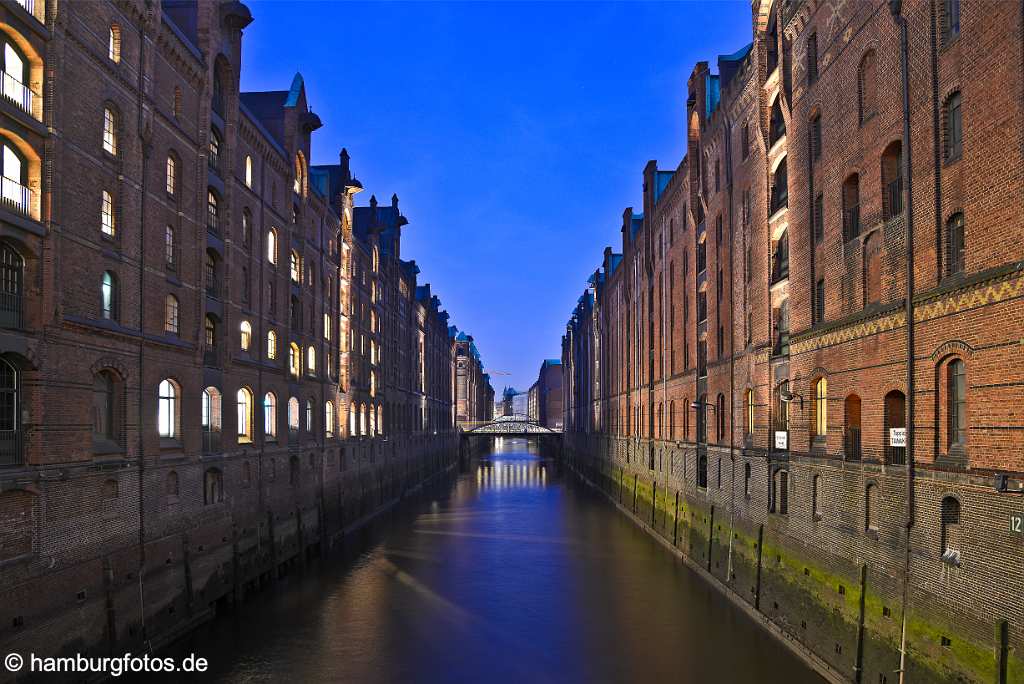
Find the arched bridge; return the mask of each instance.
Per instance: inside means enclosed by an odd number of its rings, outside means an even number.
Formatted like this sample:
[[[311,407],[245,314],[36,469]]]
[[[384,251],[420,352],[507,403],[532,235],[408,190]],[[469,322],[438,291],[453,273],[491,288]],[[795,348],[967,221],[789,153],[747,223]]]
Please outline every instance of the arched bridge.
[[[513,415],[500,417],[490,421],[482,421],[471,423],[463,423],[462,432],[463,436],[484,435],[515,436],[554,435],[561,434],[561,430],[554,430],[526,416]]]

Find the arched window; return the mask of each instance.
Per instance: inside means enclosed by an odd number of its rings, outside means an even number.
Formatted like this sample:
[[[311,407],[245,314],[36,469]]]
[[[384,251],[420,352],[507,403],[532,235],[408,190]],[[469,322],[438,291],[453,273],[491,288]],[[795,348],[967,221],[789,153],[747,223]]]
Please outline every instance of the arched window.
[[[21,456],[19,436],[20,436],[21,420],[20,383],[17,369],[5,359],[0,358],[0,463],[7,465],[20,463]]]
[[[745,411],[746,435],[752,437],[754,433],[755,417],[754,394],[753,389],[747,389],[745,393]]]
[[[93,440],[94,446],[108,447],[116,445],[118,439],[117,416],[117,399],[116,388],[118,383],[113,374],[107,370],[103,370],[94,377],[93,398]]]
[[[3,82],[1,91],[6,98],[13,102],[26,112],[32,113],[32,101],[33,93],[27,85],[29,81],[29,74],[28,61],[20,49],[3,33]]]
[[[883,206],[883,219],[889,220],[902,214],[903,208],[902,173],[902,144],[900,140],[895,140],[889,144],[883,153],[881,159],[882,196]]]
[[[881,242],[880,231],[874,231],[866,237],[863,247],[864,253],[863,259],[864,277],[863,289],[865,306],[874,303],[880,302],[882,297],[881,280]]]
[[[275,229],[269,229],[267,235],[267,259],[271,264],[276,265],[277,263],[277,235]]]
[[[240,324],[240,346],[243,351],[247,351],[250,349],[252,336],[252,327],[249,321],[243,320]]]
[[[305,428],[308,433],[313,433],[313,400],[308,397],[305,407]]]
[[[789,475],[787,470],[783,469],[779,469],[775,473],[772,479],[773,488],[772,507],[772,512],[784,515],[788,515],[788,495]]]
[[[367,435],[367,406],[363,403],[360,410],[360,435]]]
[[[219,233],[219,213],[219,200],[217,195],[212,189],[208,189],[207,220],[207,229],[215,234]]]
[[[176,383],[169,379],[165,379],[160,382],[158,389],[158,431],[161,438],[177,438],[179,431],[180,420],[179,411],[179,392]]]
[[[697,432],[697,442],[707,443],[707,399],[706,395],[700,395],[697,400],[698,404],[696,408]]]
[[[349,409],[349,436],[356,436],[358,433],[358,428],[357,424],[358,420],[358,407],[354,404],[350,404]]]
[[[290,372],[293,377],[298,377],[301,375],[302,357],[300,349],[296,343],[293,342],[289,344],[289,368]]]
[[[205,335],[205,343],[208,351],[212,350],[217,346],[218,340],[217,319],[211,314],[207,314],[205,317],[204,327]]]
[[[726,407],[724,394],[718,394],[716,410],[718,427],[717,433],[717,441],[720,443],[724,443],[727,438],[727,427],[726,422],[727,418],[726,413]]]
[[[781,108],[781,97],[777,97],[772,105],[769,132],[769,144],[772,145],[786,135],[786,126],[784,117]]]
[[[675,426],[675,400],[669,402],[668,420],[669,424],[668,431],[668,438],[673,441],[676,439]]]
[[[858,71],[858,110],[860,123],[864,123],[874,115],[876,110],[876,101],[877,79],[875,51],[869,50],[862,58]]]
[[[251,155],[246,155],[244,164],[245,184],[247,187],[252,188],[253,182],[253,161]]]
[[[942,23],[943,41],[948,43],[955,39],[960,34],[960,4],[961,0],[943,0]]]
[[[859,460],[861,456],[861,398],[855,394],[851,394],[844,400],[844,456],[846,460]]]
[[[302,195],[305,187],[305,169],[304,160],[302,154],[298,153],[295,158],[295,164],[293,189],[296,194]]]
[[[223,502],[224,498],[223,487],[223,472],[216,468],[208,468],[204,474],[204,505],[211,505]]]
[[[166,191],[168,195],[172,197],[176,195],[177,185],[177,163],[175,157],[169,153],[166,163]]]
[[[885,461],[890,464],[901,465],[905,463],[905,446],[893,446],[893,431],[905,428],[906,423],[905,396],[902,391],[894,390],[886,394],[884,399],[883,434],[883,442],[885,449]]]
[[[109,29],[108,40],[108,58],[115,63],[119,63],[121,58],[121,31],[120,26],[116,24],[112,24]]]
[[[0,160],[2,175],[2,191],[0,191],[0,197],[5,205],[12,207],[23,214],[28,214],[30,210],[30,191],[27,185],[28,181],[27,176],[28,164],[16,147],[1,137],[2,143],[2,156]],[[111,219],[111,236],[113,228],[113,223]],[[111,217],[113,214],[111,199]]]
[[[690,435],[690,419],[691,403],[688,398],[684,398],[683,403],[683,441],[689,441]]]
[[[302,275],[301,268],[301,259],[297,251],[291,249],[290,256],[290,276],[293,283],[300,283]]]
[[[307,349],[307,372],[310,374],[314,374],[316,371],[316,352],[314,346],[309,346]]]
[[[859,189],[859,174],[853,173],[847,177],[843,184],[842,192],[843,208],[843,220],[844,238],[848,241],[860,235]]]
[[[958,91],[948,96],[943,109],[944,121],[944,146],[945,158],[947,162],[955,161],[962,156],[962,140],[961,95]]]
[[[277,431],[276,395],[272,392],[266,392],[264,399],[264,435],[267,440],[276,441]]]
[[[165,264],[168,269],[174,269],[176,265],[176,245],[175,230],[171,225],[167,225],[165,229]]]
[[[107,320],[117,321],[119,317],[119,302],[118,281],[116,275],[110,271],[105,271],[102,276],[101,283],[101,317]]]
[[[823,377],[817,380],[814,384],[814,417],[813,436],[822,439],[827,436],[827,379]]]
[[[222,76],[223,66],[223,58],[219,58],[215,64],[213,72],[212,97],[211,100],[212,109],[223,118],[224,108],[224,89]]]
[[[248,443],[252,442],[253,434],[253,396],[251,391],[247,387],[243,387],[238,390],[236,397],[237,421],[237,434],[239,443]]]
[[[202,399],[202,415],[201,419],[203,439],[203,453],[216,453],[220,451],[220,436],[222,424],[222,400],[220,391],[215,387],[204,388]]]
[[[770,210],[773,215],[782,208],[788,206],[788,182],[787,159],[783,158],[779,163],[772,175],[772,180]]]
[[[177,335],[179,331],[179,304],[177,299],[174,295],[168,294],[165,299],[165,332],[170,334]]]
[[[375,245],[372,251],[372,269],[375,274],[379,271],[379,248]]]
[[[275,330],[269,330],[267,334],[267,348],[266,355],[269,360],[273,360],[277,358],[277,336]]]
[[[961,448],[967,443],[967,411],[965,366],[964,361],[958,358],[948,362],[946,370],[947,422],[947,444],[950,449]]]
[[[334,405],[332,401],[328,401],[325,405],[325,436],[329,438],[333,437],[335,432],[335,416]]]
[[[376,435],[383,435],[383,409],[382,405],[378,404],[376,408]]]
[[[878,500],[879,494],[878,485],[874,483],[869,483],[866,488],[865,493],[865,530],[877,533],[878,529],[878,508],[879,504]]]
[[[118,118],[116,113],[110,106],[104,107],[103,132],[103,150],[109,154],[116,156],[118,153],[118,140],[117,136],[118,122]]]
[[[963,214],[958,212],[950,217],[946,223],[945,232],[945,275],[950,276],[962,273],[965,269],[965,230]]]
[[[960,557],[961,541],[960,537],[961,505],[959,500],[952,496],[947,496],[942,499],[941,506],[941,541],[940,546],[943,560],[953,565],[960,566]]]
[[[251,213],[248,208],[242,210],[241,225],[241,244],[248,249],[251,244],[251,233],[252,220]]]
[[[113,196],[109,191],[103,190],[101,196],[101,230],[103,234],[111,237],[115,236],[116,229],[115,220],[115,210]]]
[[[288,420],[288,427],[290,432],[297,432],[300,424],[299,405],[299,400],[295,397],[290,397],[288,401],[288,410],[287,414]]]
[[[218,282],[218,259],[214,251],[211,249],[206,251],[204,266],[205,281],[207,294],[212,297],[218,297],[219,293]]]

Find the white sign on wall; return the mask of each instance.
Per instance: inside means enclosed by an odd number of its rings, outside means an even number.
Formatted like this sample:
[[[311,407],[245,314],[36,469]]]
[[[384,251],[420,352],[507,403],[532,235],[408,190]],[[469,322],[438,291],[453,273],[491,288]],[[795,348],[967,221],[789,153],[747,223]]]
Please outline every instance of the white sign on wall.
[[[890,447],[906,447],[906,428],[890,428]]]
[[[775,448],[780,450],[784,450],[788,449],[788,432],[784,431],[775,431]]]

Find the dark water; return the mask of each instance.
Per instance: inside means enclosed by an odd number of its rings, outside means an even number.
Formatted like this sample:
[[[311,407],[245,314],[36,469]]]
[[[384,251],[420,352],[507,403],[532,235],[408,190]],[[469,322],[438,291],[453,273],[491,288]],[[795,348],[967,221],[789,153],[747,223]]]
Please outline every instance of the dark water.
[[[320,562],[224,614],[175,647],[169,655],[196,653],[209,659],[211,671],[193,680],[207,682],[586,682],[822,682],[792,654],[619,513],[598,494],[559,474],[557,464],[530,453],[524,440],[505,440],[490,457],[476,462],[456,482],[412,503],[349,544],[358,547],[348,557]]]

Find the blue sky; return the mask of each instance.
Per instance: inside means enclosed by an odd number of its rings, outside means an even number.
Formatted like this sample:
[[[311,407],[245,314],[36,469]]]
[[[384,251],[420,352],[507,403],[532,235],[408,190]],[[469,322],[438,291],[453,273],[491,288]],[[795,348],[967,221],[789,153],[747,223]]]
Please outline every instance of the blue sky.
[[[686,80],[695,62],[734,52],[750,40],[749,2],[609,3],[399,3],[249,2],[255,20],[244,32],[242,90],[287,89],[296,70],[303,74],[310,104],[326,125],[314,134],[313,163],[335,163],[341,146],[349,148],[354,172],[367,190],[356,197],[364,205],[373,192],[383,203],[397,192],[409,224],[403,232],[403,258],[414,259],[458,327],[474,335],[497,392],[507,383],[525,391],[533,382],[543,358],[560,356],[560,339],[571,312],[606,244],[619,251],[622,209],[641,206],[641,172],[648,159],[657,159],[662,168],[675,168],[683,154]]]

